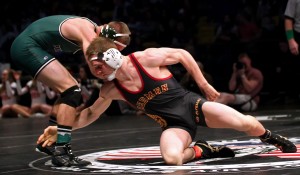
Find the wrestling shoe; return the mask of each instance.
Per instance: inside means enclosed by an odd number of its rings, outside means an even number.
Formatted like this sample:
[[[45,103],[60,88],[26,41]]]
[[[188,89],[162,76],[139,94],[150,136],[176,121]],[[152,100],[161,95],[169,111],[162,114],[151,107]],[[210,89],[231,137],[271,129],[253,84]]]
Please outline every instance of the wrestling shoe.
[[[49,156],[53,155],[53,153],[55,150],[55,143],[51,144],[53,145],[42,147],[44,146],[42,146],[44,142],[41,143],[37,145],[35,150],[38,152],[43,153],[41,154],[51,155]]]
[[[206,141],[200,140],[198,140],[195,144],[194,146],[197,146],[201,148],[202,149],[202,153],[201,158],[222,158],[231,157],[235,157],[235,154],[233,150],[225,146],[213,146],[209,145]]]
[[[278,148],[284,153],[293,153],[297,152],[297,147],[290,141],[286,138],[277,134],[270,133],[270,135],[266,138],[264,139],[260,138],[260,140],[264,143],[272,144],[273,145]]]
[[[56,166],[64,166],[68,167],[73,166],[77,166],[81,167],[86,166],[91,164],[91,162],[83,160],[76,156],[72,153],[71,145],[70,144],[66,144],[62,146],[55,146],[55,151],[53,152],[52,159],[52,164]]]

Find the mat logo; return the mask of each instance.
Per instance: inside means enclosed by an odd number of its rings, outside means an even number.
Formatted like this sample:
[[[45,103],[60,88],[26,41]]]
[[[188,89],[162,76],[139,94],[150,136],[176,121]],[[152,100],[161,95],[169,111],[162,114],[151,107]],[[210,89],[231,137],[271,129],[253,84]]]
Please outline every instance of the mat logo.
[[[200,174],[231,173],[261,171],[287,169],[300,168],[300,152],[294,153],[283,153],[275,148],[273,145],[263,145],[260,140],[256,139],[243,141],[233,140],[221,141],[217,142],[209,141],[210,144],[215,145],[225,145],[231,148],[235,151],[236,155],[234,158],[223,158],[205,159],[188,163],[181,166],[169,166],[164,163],[160,153],[159,146],[133,148],[113,150],[97,152],[80,156],[80,158],[91,161],[92,165],[83,168],[73,167],[54,167],[48,160],[45,165],[53,170],[73,171],[90,174],[91,173],[105,174],[110,173],[132,173],[136,174],[149,173],[165,173]],[[290,138],[291,141],[297,145],[298,150],[300,150],[300,138]],[[254,159],[255,157],[262,157],[259,159]],[[255,164],[252,160],[256,160]]]

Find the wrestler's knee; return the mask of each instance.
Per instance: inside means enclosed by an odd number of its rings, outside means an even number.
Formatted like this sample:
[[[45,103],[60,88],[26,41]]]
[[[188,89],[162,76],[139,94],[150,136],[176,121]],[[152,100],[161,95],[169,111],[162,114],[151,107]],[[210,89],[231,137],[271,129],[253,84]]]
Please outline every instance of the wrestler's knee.
[[[259,125],[260,127],[260,124],[255,117],[254,117],[250,115],[245,115],[245,121],[243,122],[243,126],[242,126],[245,130],[247,132],[254,130],[256,130]]]
[[[75,108],[79,106],[82,102],[82,100],[81,89],[76,85],[74,86],[73,86],[66,90],[62,93],[61,94],[59,100],[58,98],[58,103],[66,104],[67,105],[71,106]]]
[[[163,153],[162,153],[165,163],[169,165],[182,165],[182,158],[183,160],[182,155],[183,155],[181,151],[180,151],[174,147],[175,148],[170,148]]]
[[[247,135],[252,136],[258,136],[262,135],[265,131],[265,129],[263,125],[254,117],[249,115],[246,115],[244,116],[248,118],[247,124],[245,124],[243,132],[244,131]]]
[[[12,104],[11,107],[12,110],[14,110],[18,109],[19,105],[17,104]]]

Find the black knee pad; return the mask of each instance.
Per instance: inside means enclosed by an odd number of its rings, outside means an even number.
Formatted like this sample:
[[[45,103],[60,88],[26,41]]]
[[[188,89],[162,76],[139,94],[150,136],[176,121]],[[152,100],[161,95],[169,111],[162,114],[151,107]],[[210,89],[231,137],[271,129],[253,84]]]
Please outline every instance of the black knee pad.
[[[60,103],[66,104],[75,108],[79,106],[83,102],[82,98],[81,89],[76,85],[66,90],[62,93],[61,93],[60,97],[59,102]]]

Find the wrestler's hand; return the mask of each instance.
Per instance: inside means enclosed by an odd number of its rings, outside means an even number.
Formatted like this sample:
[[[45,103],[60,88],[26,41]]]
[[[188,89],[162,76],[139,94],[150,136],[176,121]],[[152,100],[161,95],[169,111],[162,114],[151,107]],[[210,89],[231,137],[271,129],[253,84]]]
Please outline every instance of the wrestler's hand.
[[[201,90],[202,92],[205,96],[207,100],[211,101],[215,101],[220,95],[220,93],[215,90],[211,85],[207,83],[208,84],[206,84],[202,86],[201,85]]]
[[[44,131],[44,133],[40,135],[37,141],[37,144],[39,144],[43,142],[44,142],[42,146],[45,147],[45,146],[49,146],[56,142],[57,138],[57,126],[48,126]]]
[[[294,40],[296,39],[291,39],[288,41],[289,47],[289,48],[292,54],[294,55],[298,55],[299,54],[298,43]]]

